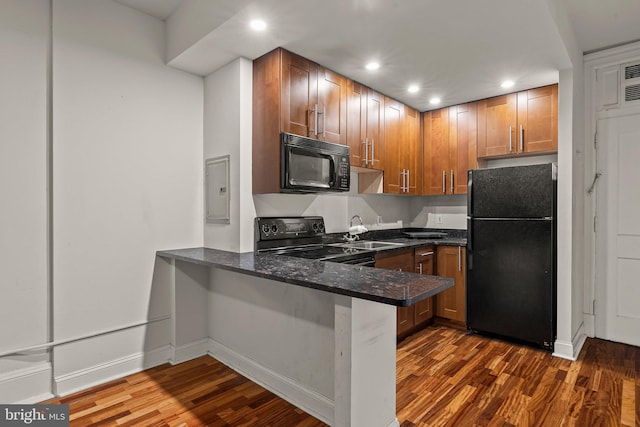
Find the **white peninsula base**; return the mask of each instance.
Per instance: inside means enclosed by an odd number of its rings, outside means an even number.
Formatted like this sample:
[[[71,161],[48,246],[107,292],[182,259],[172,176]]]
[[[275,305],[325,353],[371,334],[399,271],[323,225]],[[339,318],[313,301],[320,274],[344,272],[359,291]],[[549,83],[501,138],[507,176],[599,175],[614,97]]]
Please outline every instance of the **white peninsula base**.
[[[399,425],[396,414],[396,306],[350,297],[171,258],[157,256],[156,261],[156,279],[162,281],[172,294],[171,363],[175,364],[208,354],[317,418],[333,426],[391,427]]]

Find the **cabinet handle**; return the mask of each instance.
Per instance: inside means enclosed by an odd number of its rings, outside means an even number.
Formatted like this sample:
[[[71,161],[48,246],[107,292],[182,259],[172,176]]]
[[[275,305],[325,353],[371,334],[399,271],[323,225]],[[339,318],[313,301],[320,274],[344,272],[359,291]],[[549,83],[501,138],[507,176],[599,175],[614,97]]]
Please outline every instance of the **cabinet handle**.
[[[419,256],[423,257],[421,256],[426,256],[433,255],[434,253],[433,251],[429,251],[421,254],[419,254]]]
[[[520,126],[520,151],[523,152],[524,152],[524,129],[522,123]]]
[[[509,152],[512,152],[513,147],[512,134],[512,126],[509,126]]]
[[[366,137],[364,142],[365,148],[365,167],[368,163],[368,140]]]
[[[323,120],[322,129],[322,136],[325,137],[326,137],[326,105],[323,105],[323,109],[322,116]]]
[[[452,169],[450,172],[451,175],[450,176],[451,194],[454,194],[454,172]]]
[[[410,190],[410,171],[408,168],[406,171],[406,192],[409,192]]]
[[[461,246],[458,246],[458,270],[459,272],[462,271],[461,258]]]
[[[314,118],[315,116],[314,123],[314,135],[317,136],[318,134],[318,104],[315,104],[314,109]]]
[[[445,194],[446,192],[446,172],[444,169],[442,172],[442,193]]]
[[[422,264],[419,264],[419,274],[423,274],[423,271]]]
[[[372,137],[371,146],[371,157],[370,164],[373,165],[374,165],[374,151],[375,141]]]

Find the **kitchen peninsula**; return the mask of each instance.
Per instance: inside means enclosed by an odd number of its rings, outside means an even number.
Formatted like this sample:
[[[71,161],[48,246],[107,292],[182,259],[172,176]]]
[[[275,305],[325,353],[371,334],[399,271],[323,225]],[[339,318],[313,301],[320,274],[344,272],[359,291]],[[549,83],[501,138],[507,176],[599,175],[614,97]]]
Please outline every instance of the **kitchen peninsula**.
[[[396,306],[408,306],[450,288],[453,284],[452,279],[267,254],[237,253],[205,248],[158,251],[156,261],[156,279],[168,281],[173,293],[171,355],[172,363],[178,363],[205,354],[209,354],[330,425],[397,426],[395,386]]]

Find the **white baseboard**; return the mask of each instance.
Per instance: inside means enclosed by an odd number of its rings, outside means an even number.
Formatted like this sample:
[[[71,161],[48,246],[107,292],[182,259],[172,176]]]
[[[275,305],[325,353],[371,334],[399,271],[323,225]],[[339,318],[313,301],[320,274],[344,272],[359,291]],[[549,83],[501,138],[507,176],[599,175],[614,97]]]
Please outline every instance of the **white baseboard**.
[[[587,336],[584,330],[584,323],[582,323],[578,329],[571,342],[566,341],[562,341],[556,340],[554,347],[554,351],[553,356],[574,361],[578,358],[580,352],[586,340]]]
[[[178,347],[171,346],[171,351],[170,360],[171,364],[177,364],[203,356],[208,354],[209,346],[209,338],[205,338],[189,344]]]
[[[584,316],[585,332],[588,337],[595,337],[595,317],[593,314],[585,313]]]
[[[301,384],[296,382],[273,371],[221,344],[209,338],[209,355],[217,360],[230,367],[252,381],[256,383],[329,425],[333,424],[334,414],[334,405],[333,401],[318,393],[307,389]]]
[[[54,384],[55,388],[54,393],[58,396],[63,396],[116,379],[154,367],[169,361],[170,349],[168,345],[150,351],[138,353],[97,365],[68,374],[59,376],[54,378]]]
[[[51,391],[51,383],[52,367],[50,362],[42,362],[33,366],[6,373],[0,376],[0,402],[10,404],[33,404],[54,397]]]

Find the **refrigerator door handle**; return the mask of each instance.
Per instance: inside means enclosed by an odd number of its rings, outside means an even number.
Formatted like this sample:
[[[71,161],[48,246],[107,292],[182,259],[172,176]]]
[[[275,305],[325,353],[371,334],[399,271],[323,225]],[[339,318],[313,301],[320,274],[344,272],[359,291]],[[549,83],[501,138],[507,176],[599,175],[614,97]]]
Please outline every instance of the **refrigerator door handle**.
[[[467,248],[469,252],[471,252],[473,248],[472,242],[473,238],[473,223],[471,218],[467,218]]]
[[[467,194],[467,215],[469,216],[473,216],[472,207],[472,190],[473,176],[472,171],[471,169],[468,173]]]

